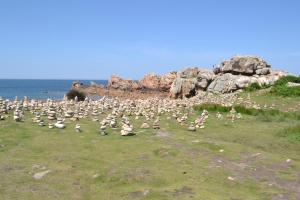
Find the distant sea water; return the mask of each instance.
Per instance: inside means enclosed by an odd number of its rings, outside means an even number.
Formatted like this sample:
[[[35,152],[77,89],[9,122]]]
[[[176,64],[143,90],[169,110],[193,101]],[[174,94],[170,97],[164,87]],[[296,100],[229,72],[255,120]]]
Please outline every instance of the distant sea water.
[[[39,99],[44,100],[50,98],[54,100],[60,100],[64,98],[65,93],[71,89],[72,84],[74,80],[40,80],[6,79],[0,79],[0,96],[5,99],[13,100],[17,95],[19,99],[23,99],[25,95],[31,99]],[[106,80],[78,80],[86,85],[90,85],[91,81],[96,82],[94,83],[106,85],[108,81]]]

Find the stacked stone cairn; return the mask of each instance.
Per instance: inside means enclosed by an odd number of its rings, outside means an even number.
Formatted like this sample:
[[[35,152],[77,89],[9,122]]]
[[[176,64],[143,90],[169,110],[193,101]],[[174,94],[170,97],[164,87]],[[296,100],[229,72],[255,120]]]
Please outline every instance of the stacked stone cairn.
[[[188,128],[188,131],[196,131],[195,123],[194,122],[190,122],[190,124]]]
[[[130,136],[134,135],[133,130],[133,124],[132,126],[127,118],[124,118],[123,120],[123,124],[121,132],[121,136]]]
[[[196,128],[200,128],[201,129],[205,128],[205,124],[206,120],[208,117],[208,111],[204,110],[203,111],[200,117],[195,120]]]
[[[153,123],[153,129],[160,129],[160,121],[158,116],[155,121]]]
[[[64,120],[61,118],[57,118],[57,122],[53,125],[57,128],[60,129],[64,129],[65,127]]]

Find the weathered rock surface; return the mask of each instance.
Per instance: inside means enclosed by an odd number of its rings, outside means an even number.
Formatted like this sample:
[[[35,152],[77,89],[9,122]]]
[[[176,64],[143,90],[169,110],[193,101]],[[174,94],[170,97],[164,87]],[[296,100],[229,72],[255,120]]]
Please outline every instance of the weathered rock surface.
[[[259,75],[265,75],[270,73],[270,67],[271,67],[267,62],[260,58],[256,56],[236,56],[227,61],[225,61],[220,64],[218,68],[219,68],[218,72],[221,73],[228,73],[237,74],[252,75],[256,74]]]
[[[236,81],[237,77],[229,73],[227,73],[221,76],[218,76],[208,87],[207,91],[212,92],[226,93],[234,91],[238,89],[237,84],[236,86]]]
[[[120,78],[122,77],[116,76],[112,76],[108,83],[107,87],[110,88],[115,89],[119,89],[125,91],[129,91],[141,89],[141,86],[138,81],[131,80],[127,80]]]
[[[150,90],[164,91],[167,92],[169,91],[173,82],[176,77],[176,72],[172,72],[161,76],[153,74],[148,74],[144,76],[144,78],[138,83],[144,88]]]
[[[203,69],[197,68],[188,68],[184,70],[177,73],[177,76],[172,85],[170,91],[170,96],[173,98],[178,98],[187,97],[187,98],[195,95],[197,90],[205,90],[209,84],[215,77],[214,71],[210,70]]]
[[[98,94],[102,96],[114,96],[130,98],[137,98],[153,96],[169,96],[172,98],[188,98],[194,96],[201,91],[205,91],[217,93],[228,93],[248,87],[251,83],[257,83],[260,85],[270,85],[283,76],[289,75],[287,72],[271,70],[271,66],[261,58],[256,56],[236,56],[228,60],[223,62],[216,68],[212,70],[203,69],[196,67],[188,68],[184,70],[176,72],[172,72],[161,76],[153,74],[144,75],[144,78],[139,81],[122,79],[121,77],[116,76],[112,76],[107,86],[103,86],[94,84],[87,87],[77,82],[73,84],[72,88],[78,90],[93,94]]]

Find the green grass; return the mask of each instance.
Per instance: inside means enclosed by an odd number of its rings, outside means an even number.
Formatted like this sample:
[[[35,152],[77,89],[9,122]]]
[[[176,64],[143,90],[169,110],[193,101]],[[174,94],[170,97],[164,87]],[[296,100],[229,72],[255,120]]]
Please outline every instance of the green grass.
[[[295,126],[289,127],[284,129],[279,132],[279,136],[284,137],[290,140],[291,141],[296,142],[300,142],[300,124]]]
[[[170,199],[229,200],[235,199],[252,200],[270,200],[281,194],[289,194],[291,198],[296,197],[292,188],[285,188],[278,185],[269,186],[271,172],[279,183],[296,183],[296,179],[289,178],[297,175],[300,169],[299,143],[291,142],[289,137],[281,137],[278,132],[286,130],[290,127],[295,127],[299,122],[296,118],[292,117],[287,120],[281,120],[265,122],[259,117],[263,114],[256,114],[257,111],[235,107],[239,111],[246,114],[243,118],[232,123],[230,119],[225,118],[219,121],[215,116],[217,111],[228,112],[227,108],[211,105],[214,109],[210,109],[209,116],[204,129],[200,129],[195,132],[187,132],[187,126],[201,113],[200,108],[189,113],[189,122],[182,126],[172,119],[167,119],[167,115],[161,115],[161,131],[169,133],[166,137],[157,137],[154,129],[142,130],[138,129],[145,119],[131,120],[134,124],[136,136],[128,137],[120,137],[120,129],[114,130],[109,129],[109,134],[105,136],[99,136],[99,123],[86,119],[80,121],[83,133],[76,133],[74,129],[75,123],[67,121],[67,127],[63,130],[40,127],[30,121],[31,115],[26,115],[25,122],[17,123],[10,118],[0,122],[0,199],[8,200],[13,199],[47,200],[58,199],[90,199],[113,200],[125,199],[166,200]],[[32,168],[38,164],[52,171],[41,180],[34,180],[33,174],[44,170]],[[292,163],[288,170],[282,169],[281,165],[287,158],[292,159]],[[227,180],[229,176],[234,177],[234,181]],[[258,171],[261,167],[269,171]],[[257,153],[261,156],[251,157]],[[106,115],[100,115],[101,120]],[[223,159],[223,164],[217,161]],[[282,113],[275,112],[275,116]],[[255,173],[261,173],[260,177]]]
[[[257,83],[253,83],[251,84],[246,88],[245,89],[246,92],[251,92],[259,90],[264,89],[271,87],[271,85],[260,85]]]
[[[239,105],[235,105],[231,107],[228,107],[217,104],[211,103],[207,103],[203,104],[194,106],[194,109],[199,111],[206,110],[214,112],[230,113],[231,108],[234,108],[238,113],[255,116],[265,117],[266,119],[269,118],[279,117],[284,118],[289,118],[293,119],[300,120],[300,114],[295,112],[291,113],[293,112],[287,113],[288,112],[283,112],[277,109],[264,109],[248,108],[244,107],[246,106]]]
[[[296,83],[300,83],[300,77],[292,76],[285,76],[287,77],[283,77],[277,81],[275,83],[272,87],[270,93],[274,95],[282,96],[286,97],[291,96],[300,96],[300,86],[292,87],[288,87],[287,84],[289,82]]]

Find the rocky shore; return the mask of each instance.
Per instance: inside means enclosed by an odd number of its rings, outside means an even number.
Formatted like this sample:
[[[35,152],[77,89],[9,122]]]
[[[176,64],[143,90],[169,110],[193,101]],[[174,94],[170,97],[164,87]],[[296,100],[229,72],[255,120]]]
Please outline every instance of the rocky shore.
[[[189,98],[195,96],[199,93],[205,91],[213,93],[230,93],[244,89],[253,83],[257,83],[260,85],[272,85],[275,81],[284,76],[289,74],[286,72],[272,69],[270,64],[261,58],[256,56],[236,56],[221,63],[215,69],[204,69],[196,67],[191,68],[187,68],[181,71],[174,71],[164,75],[148,74],[144,76],[144,78],[138,81],[134,80],[127,80],[115,75],[111,77],[107,86],[94,84],[89,86],[84,85],[79,82],[73,82],[72,89],[89,94],[97,94],[101,96],[108,96],[130,98],[166,97],[177,98]]]

